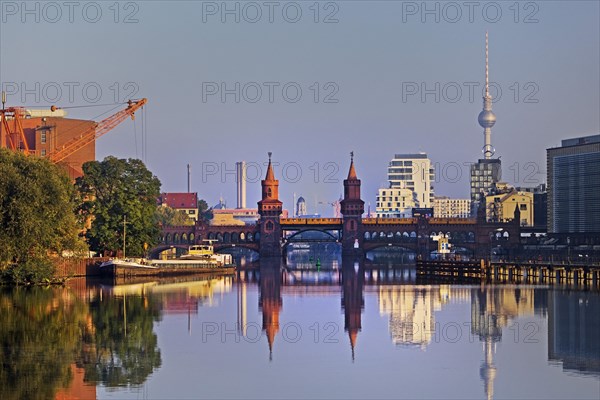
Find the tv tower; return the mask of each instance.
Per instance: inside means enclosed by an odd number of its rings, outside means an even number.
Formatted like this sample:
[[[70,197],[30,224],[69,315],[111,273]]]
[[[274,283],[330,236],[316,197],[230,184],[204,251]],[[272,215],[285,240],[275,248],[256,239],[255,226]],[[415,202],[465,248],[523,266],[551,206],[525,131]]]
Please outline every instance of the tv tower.
[[[484,142],[483,151],[485,159],[489,159],[494,155],[495,151],[491,143],[491,128],[496,124],[496,117],[492,110],[492,98],[489,92],[489,73],[488,50],[488,33],[486,30],[485,53],[485,95],[483,98],[483,108],[478,117],[479,125],[484,128]]]

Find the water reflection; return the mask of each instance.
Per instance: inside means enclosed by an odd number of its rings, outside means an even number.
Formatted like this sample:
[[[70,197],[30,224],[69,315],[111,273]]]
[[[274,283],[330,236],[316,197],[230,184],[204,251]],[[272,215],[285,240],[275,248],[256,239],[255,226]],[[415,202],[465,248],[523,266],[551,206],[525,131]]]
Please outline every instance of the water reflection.
[[[342,273],[342,307],[344,311],[344,329],[349,335],[352,357],[353,362],[355,358],[355,349],[357,342],[357,338],[358,334],[362,328],[361,317],[364,305],[363,287],[364,283],[364,273],[359,263],[346,261],[343,266]]]
[[[565,370],[579,374],[600,376],[600,341],[597,337],[600,333],[600,299],[597,293],[573,291],[553,291],[549,293],[548,310],[548,357],[551,362],[560,362]]]
[[[269,351],[269,360],[272,360],[273,352],[273,346],[275,337],[279,330],[279,316],[282,307],[281,286],[281,270],[279,262],[272,261],[270,262],[262,262],[260,269],[260,288],[259,307],[262,312],[262,328],[266,335],[268,341]]]
[[[58,393],[60,395],[74,392],[71,386],[75,378],[81,394],[95,396],[95,386],[84,388],[81,371],[75,365],[84,355],[86,349],[81,339],[90,333],[90,316],[87,304],[75,297],[71,292],[60,289],[18,288],[13,290],[5,289],[0,292],[0,399],[52,398]]]
[[[231,358],[239,357],[240,346],[261,346],[250,362],[257,367],[291,368],[297,361],[290,353],[290,340],[284,336],[285,325],[291,321],[311,326],[316,315],[324,321],[335,321],[343,317],[325,306],[335,300],[335,308],[343,313],[344,337],[338,344],[344,348],[335,356],[339,372],[352,375],[354,371],[369,379],[392,368],[429,363],[430,379],[444,379],[444,372],[436,371],[437,365],[447,363],[460,370],[469,365],[465,376],[474,376],[477,395],[490,399],[508,393],[506,383],[514,379],[514,369],[527,360],[536,370],[536,376],[555,381],[557,372],[563,376],[591,377],[597,382],[600,376],[600,344],[596,338],[600,328],[600,295],[596,292],[533,286],[502,286],[416,285],[414,271],[409,268],[388,269],[379,265],[343,259],[338,268],[294,268],[293,264],[282,265],[279,261],[263,261],[257,269],[240,271],[237,277],[212,277],[110,284],[80,281],[70,288],[0,290],[0,398],[94,398],[97,390],[108,388],[124,396],[129,389],[151,382],[170,384],[163,378],[180,374],[173,365],[163,365],[164,353],[174,352],[182,333],[191,342],[184,352],[195,353],[216,345]],[[213,343],[201,342],[199,334],[191,329],[201,321],[213,321],[219,315],[227,325],[236,320],[240,336],[246,336],[245,328],[256,321],[260,340]],[[187,314],[187,329],[166,330]],[[318,364],[310,364],[306,375],[323,373]],[[402,395],[390,387],[381,397],[397,397]],[[333,394],[322,387],[313,397],[329,397]],[[547,392],[540,387],[523,392],[532,396]],[[173,397],[195,396],[193,392],[174,391]],[[455,341],[452,328],[468,333]],[[459,359],[449,358],[456,346],[460,346]],[[311,340],[293,346],[316,346]],[[544,360],[529,359],[541,353]],[[166,374],[160,379],[156,372],[166,370]],[[228,397],[246,393],[230,391]],[[291,397],[306,397],[298,393],[290,393]],[[472,392],[465,392],[463,397],[473,397]],[[395,346],[382,352],[391,342]],[[407,390],[413,384],[405,380]],[[519,359],[521,350],[528,354]],[[333,344],[322,351],[331,351]],[[573,385],[574,395],[579,393]]]
[[[156,298],[143,294],[141,295],[130,295],[96,296],[90,302],[90,309],[92,318],[93,332],[86,342],[88,349],[85,354],[84,362],[86,375],[86,380],[97,382],[109,387],[140,385],[144,383],[149,375],[161,366],[161,354],[157,344],[157,337],[153,330],[153,323],[160,319],[160,304]]]

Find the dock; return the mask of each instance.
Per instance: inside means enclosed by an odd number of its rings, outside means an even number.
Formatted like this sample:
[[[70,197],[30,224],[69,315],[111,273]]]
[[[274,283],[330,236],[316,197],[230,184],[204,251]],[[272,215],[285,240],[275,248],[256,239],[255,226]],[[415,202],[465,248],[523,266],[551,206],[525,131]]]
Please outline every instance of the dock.
[[[418,260],[416,271],[418,277],[458,283],[462,282],[467,283],[481,282],[502,283],[549,284],[561,284],[598,287],[600,276],[600,265],[590,265],[573,263],[557,262],[503,261],[491,262],[489,260],[469,261],[440,260],[432,261]]]

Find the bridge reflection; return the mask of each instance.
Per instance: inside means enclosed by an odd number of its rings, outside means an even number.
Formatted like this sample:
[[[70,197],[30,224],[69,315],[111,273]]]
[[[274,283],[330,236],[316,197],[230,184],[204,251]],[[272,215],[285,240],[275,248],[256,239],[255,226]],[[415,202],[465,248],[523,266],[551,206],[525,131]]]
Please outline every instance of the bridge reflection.
[[[259,307],[263,315],[263,330],[266,336],[271,360],[280,330],[279,321],[284,308],[284,301],[287,296],[340,296],[341,309],[344,315],[344,330],[348,336],[351,358],[354,363],[362,329],[366,294],[378,296],[379,314],[388,318],[388,327],[391,341],[399,347],[412,347],[423,350],[440,342],[448,343],[480,341],[482,345],[482,359],[478,373],[483,385],[483,393],[487,399],[493,399],[496,376],[501,373],[495,363],[497,345],[506,335],[517,344],[540,342],[544,328],[540,321],[548,317],[548,359],[568,371],[600,377],[600,344],[593,339],[600,330],[600,299],[597,293],[591,293],[530,286],[469,286],[425,284],[418,282],[412,268],[388,269],[380,266],[366,265],[361,261],[343,259],[339,268],[327,270],[288,268],[277,262],[262,264],[258,270],[239,272],[238,284],[259,283],[260,293]],[[470,321],[439,324],[436,320],[437,315],[453,304],[465,304],[470,308]],[[578,324],[571,323],[575,316]]]

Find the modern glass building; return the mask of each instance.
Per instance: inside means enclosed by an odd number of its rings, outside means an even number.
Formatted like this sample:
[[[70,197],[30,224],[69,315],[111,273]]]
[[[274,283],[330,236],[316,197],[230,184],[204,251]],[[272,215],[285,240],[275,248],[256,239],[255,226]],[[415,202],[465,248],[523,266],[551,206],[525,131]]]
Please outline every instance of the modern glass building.
[[[590,136],[563,140],[561,147],[547,149],[548,230],[549,233],[600,233],[600,135]]]
[[[470,194],[472,203],[477,204],[480,199],[482,194],[487,195],[497,182],[499,182],[501,178],[501,163],[500,159],[479,159],[477,163],[472,164],[470,168]]]

